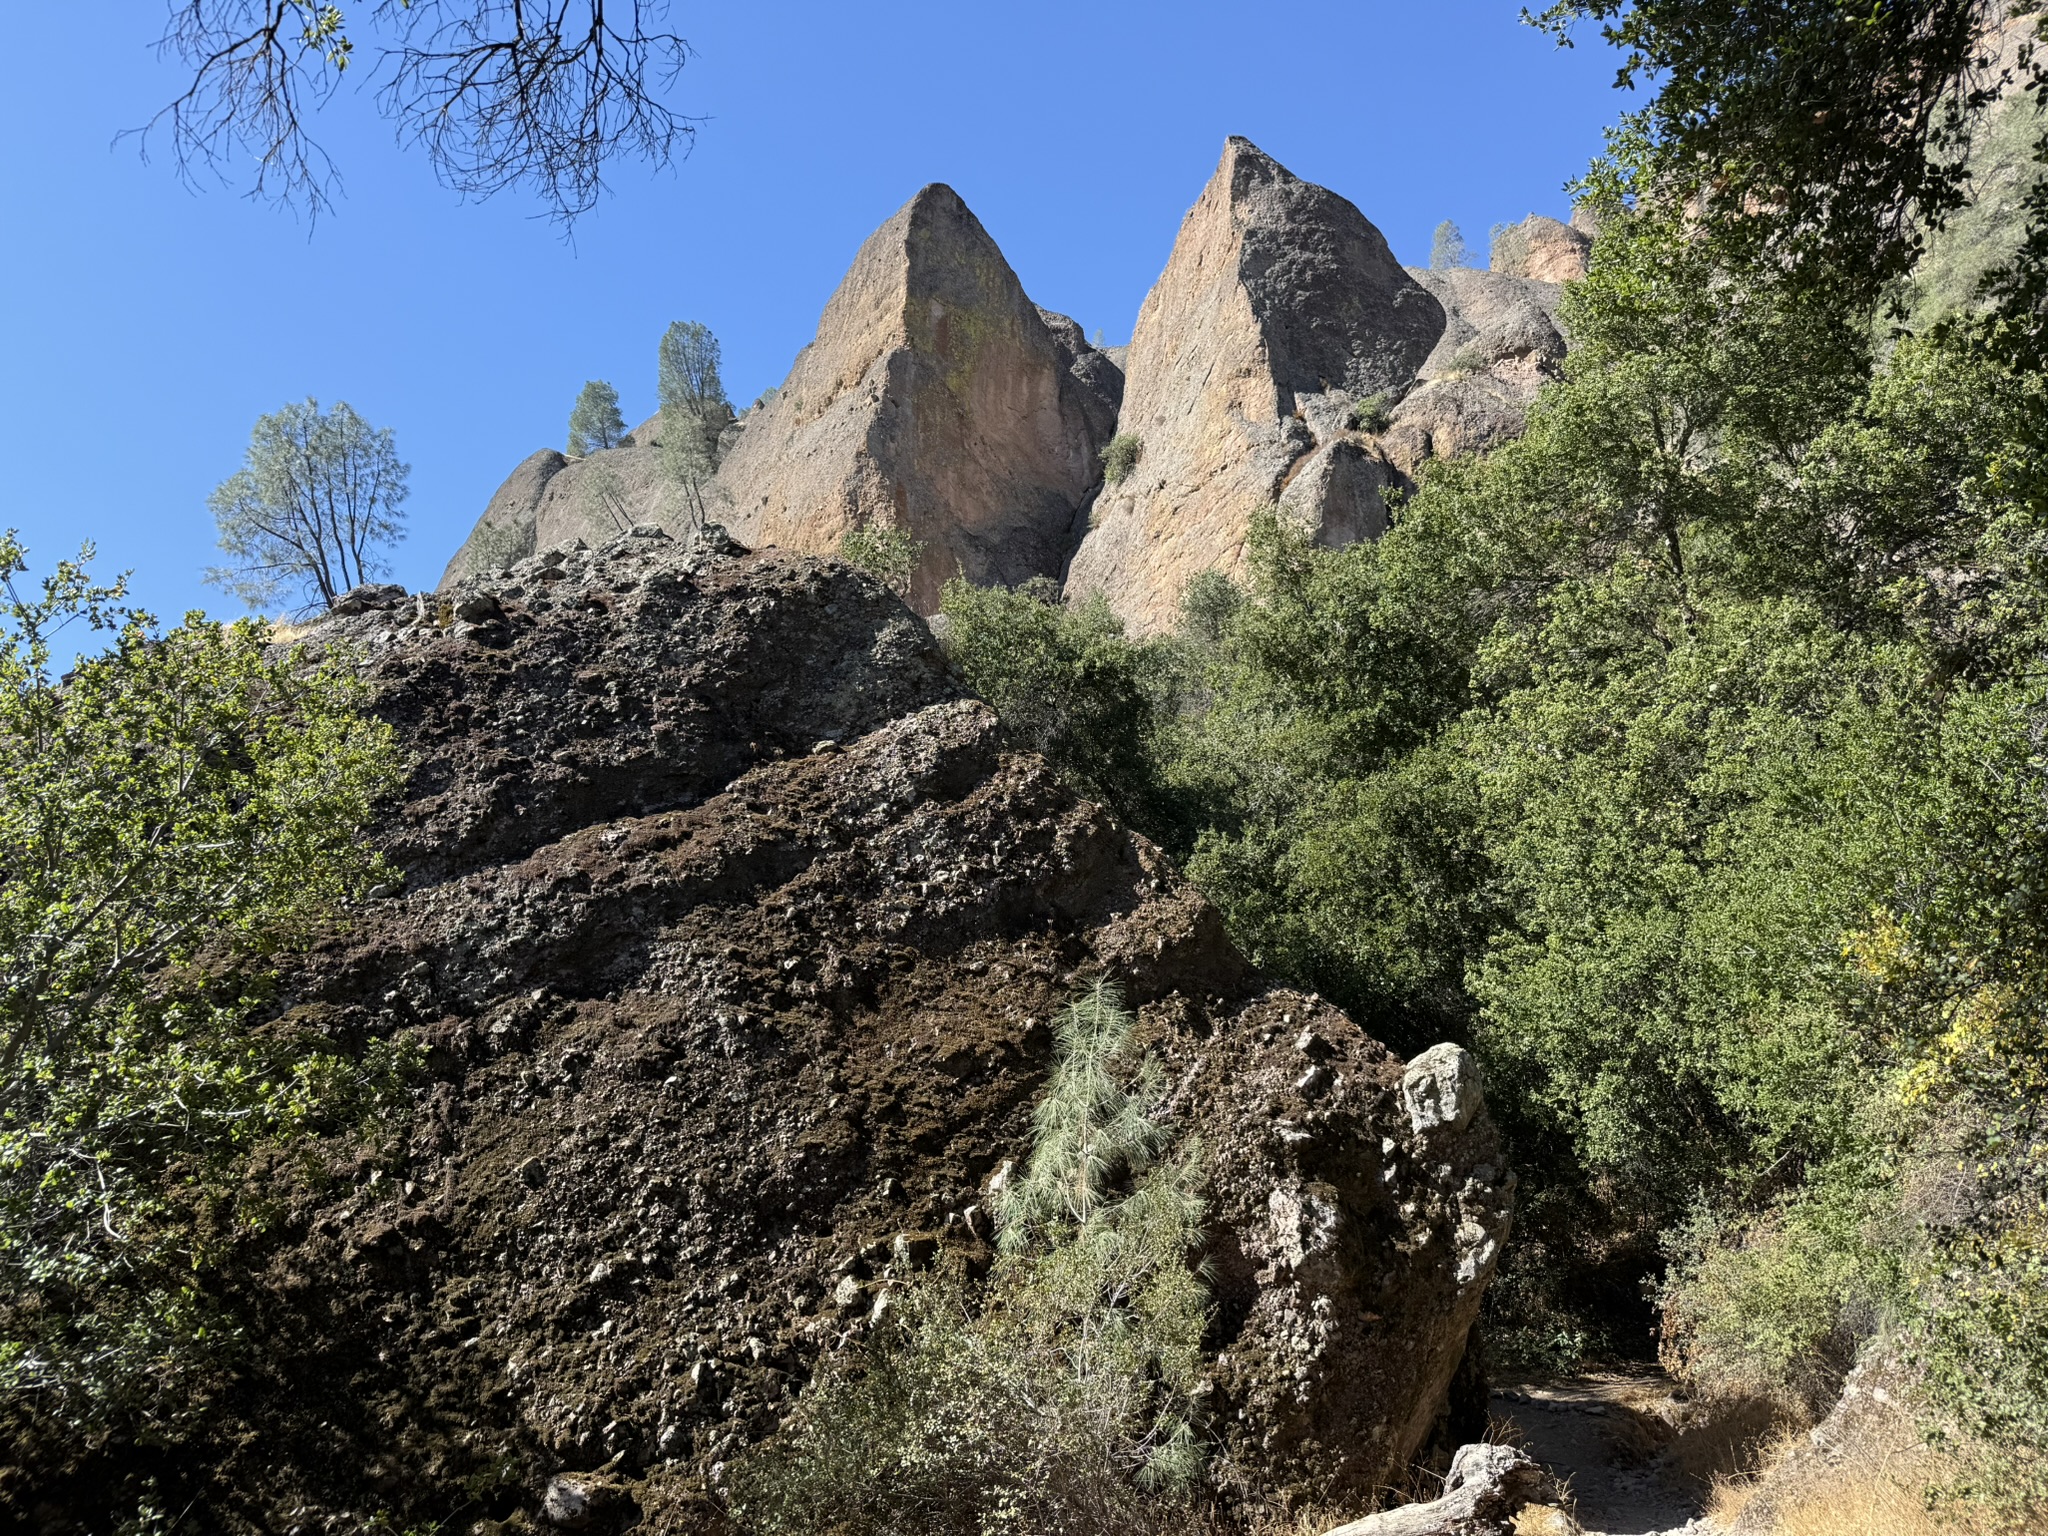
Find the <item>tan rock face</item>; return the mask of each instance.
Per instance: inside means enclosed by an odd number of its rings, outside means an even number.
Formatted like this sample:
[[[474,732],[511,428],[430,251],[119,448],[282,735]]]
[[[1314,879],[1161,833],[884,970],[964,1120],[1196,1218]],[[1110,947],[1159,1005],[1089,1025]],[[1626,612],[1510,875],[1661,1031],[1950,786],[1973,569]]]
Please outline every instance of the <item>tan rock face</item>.
[[[1119,432],[1137,435],[1144,446],[1135,470],[1101,495],[1067,577],[1070,597],[1101,593],[1134,630],[1146,633],[1172,624],[1186,580],[1205,569],[1239,569],[1252,514],[1275,500],[1299,507],[1325,542],[1342,543],[1385,526],[1375,471],[1332,459],[1314,467],[1312,484],[1297,498],[1282,497],[1314,455],[1342,439],[1351,402],[1407,387],[1445,328],[1443,307],[1400,268],[1379,232],[1346,199],[1297,178],[1242,138],[1232,138],[1212,179],[1183,223],[1166,270],[1145,301],[1131,344]]]
[[[479,520],[444,571],[440,586],[450,587],[463,578],[506,567],[536,551],[537,509],[550,483],[568,462],[557,450],[543,448],[522,461],[493,496]]]
[[[835,552],[847,531],[871,520],[905,529],[926,546],[910,592],[913,606],[930,613],[945,581],[958,574],[983,585],[1059,573],[1079,510],[1099,474],[1100,436],[1111,417],[1070,366],[1071,338],[1056,337],[987,233],[951,188],[928,186],[865,243],[779,393],[751,416],[719,473],[728,528],[741,543],[815,553]]]
[[[1592,242],[1591,232],[1571,224],[1533,213],[1521,223],[1502,231],[1495,239],[1491,260],[1492,271],[1502,275],[1551,283],[1570,282],[1587,274]]]

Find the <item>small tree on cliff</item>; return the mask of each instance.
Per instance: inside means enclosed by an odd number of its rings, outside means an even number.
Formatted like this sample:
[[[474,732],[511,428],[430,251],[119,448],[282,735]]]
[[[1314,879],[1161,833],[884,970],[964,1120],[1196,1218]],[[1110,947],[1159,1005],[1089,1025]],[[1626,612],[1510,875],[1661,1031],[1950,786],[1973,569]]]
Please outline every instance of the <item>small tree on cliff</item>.
[[[685,516],[690,525],[701,528],[716,497],[717,440],[733,414],[719,372],[721,345],[708,327],[698,322],[675,321],[664,334],[658,347],[658,381],[662,459],[666,474],[681,494]]]
[[[241,470],[217,487],[208,500],[217,524],[219,545],[233,563],[207,571],[207,580],[230,591],[253,608],[266,607],[295,592],[303,595],[308,607],[325,608],[337,595],[383,571],[379,550],[400,540],[410,467],[397,459],[391,430],[372,427],[343,401],[326,413],[310,398],[258,419]]]
[[[1429,265],[1432,270],[1446,270],[1469,265],[1469,251],[1461,232],[1454,222],[1447,219],[1439,224],[1434,232]]]
[[[569,420],[567,452],[579,458],[593,451],[617,446],[626,435],[625,423],[621,413],[617,389],[606,381],[592,380],[585,383],[576,400]]]

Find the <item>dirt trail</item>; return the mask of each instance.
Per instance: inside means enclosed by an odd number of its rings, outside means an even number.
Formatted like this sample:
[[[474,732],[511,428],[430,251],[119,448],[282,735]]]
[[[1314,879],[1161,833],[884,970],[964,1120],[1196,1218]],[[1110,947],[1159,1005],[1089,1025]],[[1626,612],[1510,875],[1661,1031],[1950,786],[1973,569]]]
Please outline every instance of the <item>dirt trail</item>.
[[[1673,1401],[1673,1383],[1655,1372],[1635,1374],[1599,1373],[1551,1380],[1507,1383],[1491,1395],[1491,1415],[1504,1437],[1522,1445],[1568,1489],[1578,1524],[1590,1536],[1710,1536],[1714,1529],[1704,1518],[1707,1487],[1676,1467],[1668,1449],[1673,1433],[1670,1415],[1660,1410]]]

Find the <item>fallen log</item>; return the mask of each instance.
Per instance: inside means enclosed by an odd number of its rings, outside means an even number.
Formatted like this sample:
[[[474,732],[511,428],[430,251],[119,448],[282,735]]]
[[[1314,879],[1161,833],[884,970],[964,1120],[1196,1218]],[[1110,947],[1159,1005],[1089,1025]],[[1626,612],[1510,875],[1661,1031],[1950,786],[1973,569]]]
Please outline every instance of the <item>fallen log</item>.
[[[1546,1470],[1518,1448],[1497,1444],[1475,1444],[1462,1447],[1453,1459],[1443,1495],[1431,1501],[1394,1508],[1334,1528],[1324,1536],[1510,1536],[1516,1516],[1526,1504],[1554,1501],[1558,1491]]]

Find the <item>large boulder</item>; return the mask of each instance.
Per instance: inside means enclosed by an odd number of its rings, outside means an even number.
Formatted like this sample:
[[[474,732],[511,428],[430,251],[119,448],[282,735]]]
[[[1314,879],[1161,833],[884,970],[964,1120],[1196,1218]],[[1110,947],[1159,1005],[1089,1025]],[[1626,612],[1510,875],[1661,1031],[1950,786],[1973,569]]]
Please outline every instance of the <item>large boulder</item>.
[[[1136,631],[1156,630],[1173,622],[1187,579],[1206,569],[1239,567],[1252,514],[1277,500],[1306,459],[1344,436],[1352,403],[1405,391],[1444,331],[1445,314],[1438,300],[1399,266],[1380,233],[1345,198],[1294,176],[1243,138],[1229,139],[1217,171],[1184,221],[1164,272],[1143,304],[1129,352],[1118,431],[1139,440],[1137,467],[1100,496],[1068,574],[1067,591],[1081,597],[1099,592]],[[1385,524],[1373,477],[1347,471],[1336,479],[1363,499],[1330,508],[1315,530],[1327,542],[1336,543]]]
[[[1100,407],[1114,368],[1092,382],[1076,364],[1099,359],[1074,327],[1059,335],[1031,302],[995,243],[952,188],[926,187],[864,243],[783,386],[752,415],[718,474],[729,528],[742,543],[813,553],[834,553],[849,530],[869,521],[902,528],[925,547],[909,591],[913,607],[934,612],[942,585],[957,574],[982,585],[1059,575],[1076,515],[1100,476],[1099,450],[1112,413]]]
[[[282,972],[272,1024],[346,1044],[410,1037],[425,1060],[412,1111],[264,1169],[269,1226],[235,1238],[246,1283],[225,1301],[249,1336],[248,1369],[218,1377],[147,1451],[107,1440],[24,1461],[0,1487],[0,1522],[24,1509],[90,1512],[147,1493],[209,1529],[532,1528],[536,1518],[698,1529],[721,1461],[776,1429],[821,1357],[857,1338],[888,1289],[918,1265],[986,1266],[991,1177],[1026,1157],[1058,1008],[1093,976],[1118,979],[1175,1086],[1165,1111],[1209,1148],[1214,1325],[1207,1402],[1224,1486],[1244,1498],[1364,1499],[1396,1481],[1436,1424],[1507,1226],[1512,1185],[1469,1058],[1450,1047],[1405,1065],[1329,1003],[1261,981],[1228,942],[1217,914],[1158,851],[1008,740],[989,708],[962,692],[921,621],[873,579],[831,560],[684,546],[650,531],[593,548],[556,548],[437,595],[326,620],[309,641],[359,658],[412,764],[380,840],[406,878]]]
[[[1558,284],[1584,277],[1588,269],[1593,238],[1590,216],[1583,219],[1576,213],[1570,224],[1532,212],[1523,222],[1497,231],[1489,258],[1492,271],[1501,275]]]

